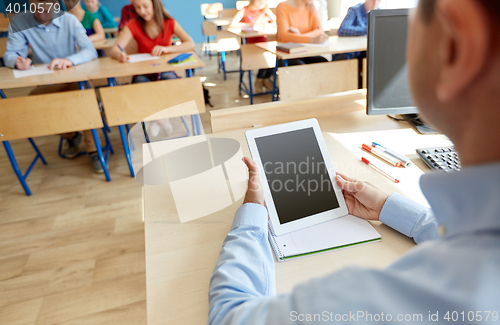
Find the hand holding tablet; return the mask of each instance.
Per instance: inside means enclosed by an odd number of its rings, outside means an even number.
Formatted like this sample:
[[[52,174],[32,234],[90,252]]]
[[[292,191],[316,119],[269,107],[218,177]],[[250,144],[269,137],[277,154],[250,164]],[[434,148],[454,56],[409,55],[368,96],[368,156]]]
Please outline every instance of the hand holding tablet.
[[[251,154],[257,164],[270,220],[274,234],[278,236],[347,215],[348,211],[341,189],[335,181],[335,173],[318,123],[316,119],[300,121],[247,131],[246,136]]]

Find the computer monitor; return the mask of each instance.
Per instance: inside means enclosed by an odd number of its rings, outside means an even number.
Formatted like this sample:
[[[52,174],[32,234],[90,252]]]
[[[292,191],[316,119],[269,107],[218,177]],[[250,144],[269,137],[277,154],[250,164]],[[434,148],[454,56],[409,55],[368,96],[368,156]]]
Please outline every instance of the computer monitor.
[[[418,113],[417,108],[413,105],[408,84],[408,71],[406,63],[406,44],[408,29],[408,19],[409,9],[394,9],[390,10],[373,10],[368,13],[368,45],[367,56],[368,64],[367,87],[367,115],[411,114]]]
[[[408,30],[408,21],[409,9],[392,9],[388,10],[373,10],[368,13],[368,41],[367,58],[368,62],[367,89],[367,115],[384,115],[401,114],[408,121],[417,132],[424,134],[434,134],[438,132],[418,119],[418,110],[413,103],[411,98],[408,81],[408,70],[406,62],[406,46]]]

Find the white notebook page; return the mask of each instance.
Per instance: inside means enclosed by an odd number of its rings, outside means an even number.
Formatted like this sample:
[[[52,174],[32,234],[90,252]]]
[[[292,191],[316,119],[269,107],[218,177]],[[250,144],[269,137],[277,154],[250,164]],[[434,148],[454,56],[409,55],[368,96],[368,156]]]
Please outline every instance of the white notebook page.
[[[381,238],[380,234],[376,231],[368,221],[348,214],[347,216],[339,218],[300,230],[280,236],[270,235],[278,247],[272,249],[278,249],[281,253],[282,257],[286,257],[309,253],[342,246],[358,243]],[[275,251],[276,255],[280,253]]]

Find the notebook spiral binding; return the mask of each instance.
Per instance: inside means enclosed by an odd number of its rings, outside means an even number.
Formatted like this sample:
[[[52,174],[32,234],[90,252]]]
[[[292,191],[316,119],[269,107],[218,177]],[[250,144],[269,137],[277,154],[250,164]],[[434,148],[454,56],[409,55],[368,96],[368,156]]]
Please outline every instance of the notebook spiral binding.
[[[270,224],[268,224],[269,234],[270,237],[272,241],[272,245],[275,250],[275,254],[277,250],[279,255],[278,258],[279,260],[283,260],[284,258],[284,256],[281,251],[278,244],[277,243],[274,236],[273,231]]]

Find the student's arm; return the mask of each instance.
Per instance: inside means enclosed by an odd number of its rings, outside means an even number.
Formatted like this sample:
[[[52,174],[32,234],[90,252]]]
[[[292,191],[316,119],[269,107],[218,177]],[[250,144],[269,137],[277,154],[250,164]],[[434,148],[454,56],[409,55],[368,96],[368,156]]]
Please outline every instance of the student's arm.
[[[231,22],[229,26],[229,28],[233,28],[238,27],[240,26],[240,22],[243,18],[245,10],[246,9],[243,9],[239,10]]]
[[[105,39],[105,34],[104,29],[99,19],[95,19],[92,27],[94,31],[94,34],[90,35],[89,38],[92,42],[96,42],[101,41]]]
[[[192,39],[184,30],[177,21],[175,21],[174,30],[174,34],[180,39],[181,43],[180,45],[164,46],[155,46],[151,54],[157,56],[164,54],[191,51],[195,49],[195,45]]]
[[[355,11],[353,8],[349,8],[346,16],[342,22],[340,28],[339,26],[338,35],[341,36],[362,36],[367,34],[367,30],[366,28],[362,26],[356,25],[355,24],[357,20],[357,16]]]
[[[130,30],[126,25],[125,27],[119,35],[119,36],[114,46],[110,49],[109,53],[112,58],[118,61],[123,63],[128,61],[128,55],[119,48],[118,45],[123,49],[127,48],[126,47],[130,42],[133,38],[132,32]]]
[[[28,43],[24,36],[22,32],[18,32],[14,33],[11,29],[8,35],[7,47],[3,58],[6,66],[12,68],[16,68],[21,70],[25,70],[31,68],[31,59],[27,58],[29,49],[28,47]],[[17,53],[21,54],[23,56],[19,56]]]
[[[336,181],[343,192],[346,203],[350,214],[369,220],[378,220],[384,223],[390,227],[411,238],[418,244],[428,240],[436,239],[438,236],[437,230],[438,226],[437,221],[433,214],[431,209],[415,202],[397,193],[388,196],[369,183],[356,180],[339,174]]]
[[[74,54],[67,57],[66,60],[71,61],[72,65],[76,65],[91,61],[98,58],[96,49],[94,47],[92,41],[88,37],[85,30],[79,20],[75,16],[71,15],[67,15],[69,20],[69,27],[73,32],[73,36],[80,49],[77,53]]]
[[[104,29],[105,28],[113,28],[117,27],[117,23],[114,21],[114,17],[111,14],[107,8],[102,5],[99,8],[99,12],[100,12],[103,19],[101,23]]]
[[[287,13],[278,5],[276,14],[277,20],[277,30],[280,40],[284,42],[305,43],[322,43],[328,38],[321,31],[317,29],[310,32],[306,34],[299,34],[295,33],[290,30],[291,27],[288,21]],[[310,19],[308,17],[304,19]]]

